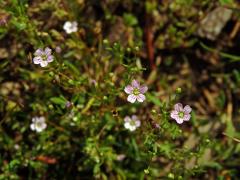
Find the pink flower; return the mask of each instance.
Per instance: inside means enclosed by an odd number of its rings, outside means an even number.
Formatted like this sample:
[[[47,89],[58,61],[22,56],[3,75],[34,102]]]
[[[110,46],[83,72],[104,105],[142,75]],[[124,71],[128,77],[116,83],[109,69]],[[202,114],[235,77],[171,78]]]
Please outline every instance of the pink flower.
[[[69,108],[74,104],[72,102],[68,101],[65,103],[65,107],[68,108]]]
[[[131,119],[129,116],[126,116],[124,119],[125,122],[124,125],[125,128],[130,130],[131,131],[135,131],[136,129],[136,128],[140,127],[141,123],[141,122],[136,115],[132,115]]]
[[[188,105],[186,105],[183,109],[183,105],[180,103],[178,103],[174,105],[174,110],[171,111],[171,118],[175,119],[178,124],[182,124],[185,121],[189,121],[191,117],[191,114],[190,114],[192,110],[192,108]]]
[[[33,63],[36,64],[40,64],[41,67],[46,67],[48,64],[49,63],[53,61],[54,59],[54,58],[51,54],[52,50],[50,48],[46,47],[45,50],[44,50],[40,48],[36,50],[34,54],[36,56],[33,59]]]
[[[137,100],[139,102],[143,102],[146,98],[144,94],[148,89],[148,87],[144,85],[142,86],[140,86],[139,82],[137,80],[133,80],[131,84],[132,85],[127,85],[124,90],[128,95],[129,93],[127,100],[128,101],[132,103],[133,103]]]

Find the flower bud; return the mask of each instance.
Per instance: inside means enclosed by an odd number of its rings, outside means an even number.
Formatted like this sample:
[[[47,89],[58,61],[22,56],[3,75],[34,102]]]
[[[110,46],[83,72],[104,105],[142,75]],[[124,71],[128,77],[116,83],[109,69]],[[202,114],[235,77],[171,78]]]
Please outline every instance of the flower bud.
[[[180,87],[176,89],[176,93],[180,94],[182,91],[182,89]]]

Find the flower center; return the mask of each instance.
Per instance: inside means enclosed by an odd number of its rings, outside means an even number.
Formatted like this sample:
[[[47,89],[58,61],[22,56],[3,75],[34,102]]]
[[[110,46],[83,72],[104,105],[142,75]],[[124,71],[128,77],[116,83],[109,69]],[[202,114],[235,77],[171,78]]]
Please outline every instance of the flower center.
[[[41,128],[42,127],[42,123],[41,122],[37,122],[36,125],[36,127]]]
[[[184,117],[184,112],[179,112],[178,115],[181,119],[182,118]]]
[[[135,95],[139,95],[140,94],[139,89],[135,88],[133,91],[134,96]]]
[[[136,125],[135,121],[131,120],[130,123],[131,126],[135,126]]]
[[[45,61],[47,60],[47,55],[42,55],[42,60]]]

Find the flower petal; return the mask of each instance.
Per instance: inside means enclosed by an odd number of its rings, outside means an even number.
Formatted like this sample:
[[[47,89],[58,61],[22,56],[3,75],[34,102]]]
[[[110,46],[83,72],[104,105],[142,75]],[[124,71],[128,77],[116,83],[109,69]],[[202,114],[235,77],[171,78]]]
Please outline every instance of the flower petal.
[[[73,26],[72,28],[71,26],[71,32],[77,32],[78,28],[77,30],[77,27]]]
[[[183,118],[184,121],[189,121],[191,117],[191,115],[189,114],[185,114]]]
[[[75,21],[73,21],[72,24],[73,27],[77,27],[78,25],[79,24]]]
[[[141,86],[139,89],[140,93],[144,94],[148,89],[148,87],[144,85],[145,86]]]
[[[136,126],[130,126],[129,130],[131,131],[135,131],[136,130]]]
[[[178,103],[174,105],[174,109],[178,112],[179,112],[183,111],[183,105],[180,103]]]
[[[137,119],[139,118],[135,115],[132,115],[131,119],[135,121],[139,120]]]
[[[139,82],[138,81],[134,79],[131,84],[134,88],[139,88],[140,86]]]
[[[127,101],[132,102],[130,103],[134,103],[136,100],[136,96],[132,94],[128,96]]]
[[[37,117],[33,117],[32,120],[32,122],[36,122],[36,121],[38,118]]]
[[[65,33],[69,34],[73,32],[72,27],[73,29],[72,24],[72,22],[69,21],[65,22],[64,26],[63,27],[63,29],[67,32]]]
[[[77,28],[78,24],[75,20],[74,22],[73,20],[71,28],[72,32],[77,32],[78,28],[78,26]]]
[[[191,113],[192,109],[189,105],[186,105],[184,108],[184,112],[188,114]]]
[[[125,87],[124,90],[127,94],[132,94],[132,92],[134,88],[131,86],[129,85]]]
[[[140,127],[141,123],[141,121],[137,120],[135,123],[136,128],[137,127]]]
[[[33,58],[33,63],[36,64],[40,64],[42,60],[43,59],[39,56]]]
[[[44,52],[42,52],[44,51],[40,48],[36,50],[34,54],[36,56],[42,56]]]
[[[35,124],[31,124],[30,127],[30,128],[33,132],[35,129]]]
[[[51,55],[50,54],[47,58],[47,62],[52,62],[54,59],[55,58]]]
[[[42,127],[40,127],[36,126],[36,131],[38,132],[42,132],[43,131]]]
[[[130,122],[131,120],[132,119],[128,116],[127,115],[124,119],[125,122]]]
[[[63,28],[66,32],[71,26],[71,22],[70,21],[66,21],[63,26]]]
[[[38,119],[38,122],[45,123],[45,117],[41,116],[43,117],[39,117]]]
[[[142,102],[146,99],[145,96],[146,95],[140,94],[138,95],[137,96],[137,100],[138,102]]]
[[[171,117],[172,118],[176,120],[176,118],[177,120],[179,116],[178,115],[178,111],[174,110],[173,110],[170,115]]]
[[[43,122],[42,127],[43,130],[46,129],[47,125],[48,124],[44,123]]]
[[[131,127],[131,126],[129,122],[125,122],[124,125],[125,128],[128,129]]]
[[[44,52],[45,52],[46,57],[47,56],[51,55],[52,50],[48,47],[46,47]]]
[[[178,124],[182,124],[184,120],[182,118],[179,118],[175,119]]]
[[[73,33],[72,32],[72,31],[69,27],[67,30],[66,28],[66,33],[69,34]]]
[[[46,61],[41,61],[40,64],[41,67],[46,67],[48,64],[48,62]]]

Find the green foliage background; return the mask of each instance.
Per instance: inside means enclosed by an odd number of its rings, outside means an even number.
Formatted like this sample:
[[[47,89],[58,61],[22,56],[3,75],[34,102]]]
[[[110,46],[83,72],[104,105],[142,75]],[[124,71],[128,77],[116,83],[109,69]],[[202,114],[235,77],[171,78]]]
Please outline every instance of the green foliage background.
[[[239,11],[237,2],[226,0],[215,1],[205,0],[201,1],[185,0],[148,1],[132,0],[54,0],[33,0],[0,0],[0,20],[7,20],[0,27],[0,175],[0,179],[201,179],[238,179],[240,158],[239,133],[239,88],[240,84],[239,57],[239,34],[230,40],[229,35],[236,22],[239,22]],[[232,8],[234,13],[230,22],[217,39],[213,41],[198,37],[196,33],[201,19],[213,9],[220,6]],[[132,104],[126,101],[127,96],[122,89],[135,78],[148,85],[147,100],[142,103]],[[191,120],[180,126],[168,116],[175,102],[190,104],[193,109]],[[34,50],[48,46],[53,49],[55,61],[44,68],[32,63]],[[154,37],[155,68],[151,69],[147,53],[146,30],[148,16],[151,17],[151,26]],[[135,114],[141,119],[142,126],[132,133],[123,127],[125,116]],[[31,119],[35,116],[45,116],[48,127],[44,132],[37,133],[30,130]],[[75,33],[66,34],[63,29],[64,21],[77,21],[79,30]],[[61,46],[62,51],[58,54],[54,49]],[[68,100],[72,103],[71,107],[65,107]]]

